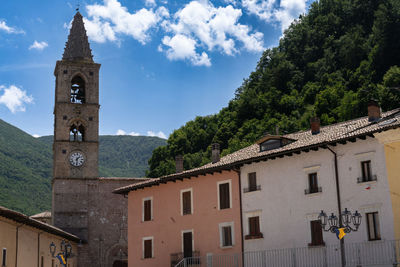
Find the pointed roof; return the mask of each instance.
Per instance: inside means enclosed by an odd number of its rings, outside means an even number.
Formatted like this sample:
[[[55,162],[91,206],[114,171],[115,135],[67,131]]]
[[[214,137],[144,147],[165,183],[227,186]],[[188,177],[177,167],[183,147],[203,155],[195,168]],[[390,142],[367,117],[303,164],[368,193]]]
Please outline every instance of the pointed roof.
[[[75,15],[72,24],[68,38],[65,48],[62,60],[85,60],[93,62],[93,58],[85,29],[82,15],[78,11]]]

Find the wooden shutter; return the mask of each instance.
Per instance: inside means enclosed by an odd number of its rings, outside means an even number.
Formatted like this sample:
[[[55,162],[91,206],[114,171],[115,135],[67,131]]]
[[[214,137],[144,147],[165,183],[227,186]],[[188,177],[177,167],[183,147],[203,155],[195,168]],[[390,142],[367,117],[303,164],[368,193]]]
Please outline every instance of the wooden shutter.
[[[249,235],[254,236],[256,236],[260,234],[259,220],[259,216],[255,216],[257,217],[251,217],[247,220],[249,220]]]
[[[144,240],[144,258],[152,258],[152,241],[151,239],[149,240]]]
[[[318,188],[317,173],[313,173],[309,174],[309,187],[310,193],[313,193],[318,192]]]
[[[256,174],[254,171],[253,173],[249,173],[248,175],[249,191],[256,191],[257,189]]]
[[[183,211],[183,215],[189,214],[193,213],[191,211],[191,191],[187,191],[182,193],[182,198],[183,204],[182,202]]]
[[[223,233],[223,245],[224,247],[228,246],[232,246],[232,235],[231,226],[224,226],[226,227],[222,227]]]
[[[371,176],[371,161],[363,161],[362,163],[361,161],[362,175],[363,181],[370,181],[372,177]]]
[[[229,183],[219,184],[220,203],[220,209],[225,209],[230,208],[230,200]]]
[[[151,216],[151,200],[145,200],[144,203],[144,221],[150,221],[152,219]]]
[[[184,248],[183,249],[184,254],[184,258],[192,257],[193,256],[192,254],[193,250],[192,243],[192,232],[185,232],[187,233],[183,233],[183,244]]]
[[[323,236],[321,224],[319,220],[309,222],[311,223],[311,238],[312,240],[311,245],[324,245],[323,238]]]

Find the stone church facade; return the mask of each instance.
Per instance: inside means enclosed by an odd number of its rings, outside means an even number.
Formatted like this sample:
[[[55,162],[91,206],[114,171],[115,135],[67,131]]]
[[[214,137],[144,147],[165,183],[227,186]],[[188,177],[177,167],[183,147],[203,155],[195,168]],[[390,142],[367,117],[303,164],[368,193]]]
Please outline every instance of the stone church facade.
[[[99,178],[98,173],[99,127],[99,76],[100,64],[94,62],[83,21],[82,15],[77,11],[73,21],[63,55],[62,60],[57,61],[54,73],[56,78],[55,93],[54,121],[53,164],[52,197],[52,224],[81,238],[82,242],[78,249],[78,267],[87,266],[113,267],[122,266],[127,266],[127,242],[126,238],[127,224],[127,201],[124,197],[111,193],[114,189],[144,180],[139,178]]]

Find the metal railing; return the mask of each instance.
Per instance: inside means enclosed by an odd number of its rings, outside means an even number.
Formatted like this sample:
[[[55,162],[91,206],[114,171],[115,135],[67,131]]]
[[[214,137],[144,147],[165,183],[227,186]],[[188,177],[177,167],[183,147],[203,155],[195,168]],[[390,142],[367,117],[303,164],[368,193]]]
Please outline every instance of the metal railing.
[[[251,186],[247,188],[244,188],[243,191],[245,193],[250,192],[257,191],[261,190],[261,185],[254,185],[256,186]]]
[[[311,194],[315,193],[322,192],[322,187],[314,187],[316,188],[311,188],[305,189],[305,194],[308,195],[306,194]]]
[[[232,254],[220,255],[210,254],[206,256],[201,256],[182,259],[175,267],[270,267],[341,267],[340,245],[339,244],[316,247],[311,247],[291,248],[246,252],[242,254]],[[346,267],[376,266],[387,267],[400,266],[400,241],[384,241],[380,240],[360,243],[345,243],[345,249]]]
[[[373,181],[377,181],[377,175],[372,175],[368,177],[358,177],[357,179],[357,183],[361,183]]]

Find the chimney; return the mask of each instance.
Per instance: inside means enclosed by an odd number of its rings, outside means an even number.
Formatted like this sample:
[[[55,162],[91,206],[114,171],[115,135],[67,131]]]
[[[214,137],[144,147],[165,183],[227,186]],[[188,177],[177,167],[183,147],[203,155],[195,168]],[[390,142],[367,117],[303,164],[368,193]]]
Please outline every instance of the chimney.
[[[315,135],[320,133],[320,119],[317,117],[313,117],[311,118],[310,119],[310,123],[311,131],[312,135]]]
[[[183,172],[183,156],[181,155],[177,155],[175,158],[176,173],[180,173]]]
[[[220,145],[217,143],[213,143],[212,146],[212,154],[211,159],[213,164],[214,163],[219,162],[220,158]]]
[[[375,100],[370,100],[368,103],[368,120],[371,122],[379,120],[381,117],[381,110],[379,105],[377,101]]]

